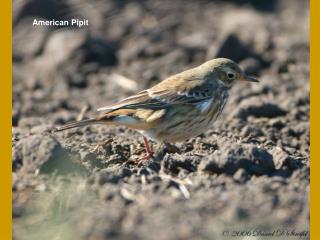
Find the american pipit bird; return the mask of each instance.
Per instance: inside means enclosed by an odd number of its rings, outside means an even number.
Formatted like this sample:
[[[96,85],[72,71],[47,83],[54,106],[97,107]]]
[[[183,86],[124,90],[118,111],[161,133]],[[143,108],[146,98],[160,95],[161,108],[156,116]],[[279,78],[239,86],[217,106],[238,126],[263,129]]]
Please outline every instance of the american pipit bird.
[[[137,130],[143,134],[147,153],[146,160],[153,156],[146,137],[162,143],[172,143],[185,140],[201,134],[212,125],[223,109],[228,99],[228,92],[235,83],[239,81],[258,82],[255,78],[247,76],[236,63],[229,59],[222,58],[218,58],[206,62],[199,66],[172,76],[164,80],[151,88],[142,91],[136,94],[111,105],[100,108],[96,111],[103,112],[92,118],[71,123],[55,129],[57,131],[94,124],[104,124],[123,125]]]

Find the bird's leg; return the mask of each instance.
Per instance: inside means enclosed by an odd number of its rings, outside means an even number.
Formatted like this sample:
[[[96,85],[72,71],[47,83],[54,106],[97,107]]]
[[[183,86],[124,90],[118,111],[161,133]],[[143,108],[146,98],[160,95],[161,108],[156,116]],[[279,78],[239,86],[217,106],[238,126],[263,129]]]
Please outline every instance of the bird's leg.
[[[144,143],[146,150],[146,155],[144,157],[137,159],[133,160],[129,160],[125,162],[127,163],[128,162],[132,162],[136,164],[138,164],[143,161],[147,161],[150,160],[153,155],[152,156],[152,152],[147,138],[145,137],[143,137]]]
[[[144,143],[146,150],[147,154],[145,158],[145,160],[150,160],[150,159],[152,156],[152,152],[147,138],[145,137],[143,137]]]

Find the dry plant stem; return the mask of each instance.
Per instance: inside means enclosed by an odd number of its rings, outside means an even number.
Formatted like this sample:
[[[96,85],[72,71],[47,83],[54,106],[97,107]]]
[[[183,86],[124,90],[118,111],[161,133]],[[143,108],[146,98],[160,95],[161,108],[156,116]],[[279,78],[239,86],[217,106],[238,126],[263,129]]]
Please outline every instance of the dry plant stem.
[[[84,105],[81,110],[78,116],[77,117],[77,121],[79,121],[83,120],[84,115],[85,113],[88,109],[88,105]]]

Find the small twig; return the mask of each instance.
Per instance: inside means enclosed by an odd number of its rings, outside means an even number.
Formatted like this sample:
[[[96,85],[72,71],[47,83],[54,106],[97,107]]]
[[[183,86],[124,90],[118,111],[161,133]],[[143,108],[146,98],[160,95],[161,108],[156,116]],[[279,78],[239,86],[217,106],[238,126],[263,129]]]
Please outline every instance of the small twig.
[[[109,75],[108,78],[112,80],[115,83],[121,87],[127,90],[133,91],[133,92],[137,91],[139,87],[138,86],[137,82],[136,82],[133,80],[119,74],[114,74],[116,73]]]
[[[174,182],[178,187],[178,188],[182,194],[186,199],[189,199],[190,197],[190,193],[185,185],[185,184],[190,185],[192,185],[192,183],[190,179],[186,179],[182,180],[178,179],[166,174],[162,173],[158,175],[163,179],[165,179]]]
[[[134,192],[132,188],[131,190],[131,186],[126,184],[126,185],[121,188],[120,191],[120,195],[125,199],[129,201],[134,201],[138,203],[143,204],[145,203],[147,199],[142,195],[140,194],[134,194]]]
[[[188,190],[187,189],[184,184],[179,184],[179,189],[185,198],[188,199],[190,198],[190,194]]]
[[[81,110],[79,114],[80,115],[78,115],[76,120],[79,121],[81,121],[83,118],[85,113],[88,109],[88,105],[84,105]]]

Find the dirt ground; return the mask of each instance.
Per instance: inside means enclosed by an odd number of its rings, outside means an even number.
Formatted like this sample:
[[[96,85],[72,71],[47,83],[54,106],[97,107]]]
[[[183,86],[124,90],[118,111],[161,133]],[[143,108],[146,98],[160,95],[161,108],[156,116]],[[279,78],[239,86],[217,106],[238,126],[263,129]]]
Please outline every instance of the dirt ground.
[[[178,0],[174,1],[146,0],[140,1],[30,0],[26,1],[13,0],[13,110],[12,114],[13,224],[14,239],[88,239],[92,240],[113,239],[309,239],[309,73],[309,1],[294,0],[250,1],[243,0],[233,1]],[[153,85],[167,77],[216,57],[227,57],[239,62],[246,72],[259,77],[260,84],[238,84],[231,91],[226,108],[210,130],[200,136],[177,144],[182,153],[169,153],[161,149],[152,160],[144,164],[133,165],[127,161],[143,156],[144,150],[141,134],[123,127],[93,126],[52,134],[49,130],[53,127],[78,119],[92,116],[96,109]],[[32,26],[33,19],[89,19],[89,27],[67,28]],[[152,143],[153,150],[158,144]]]

